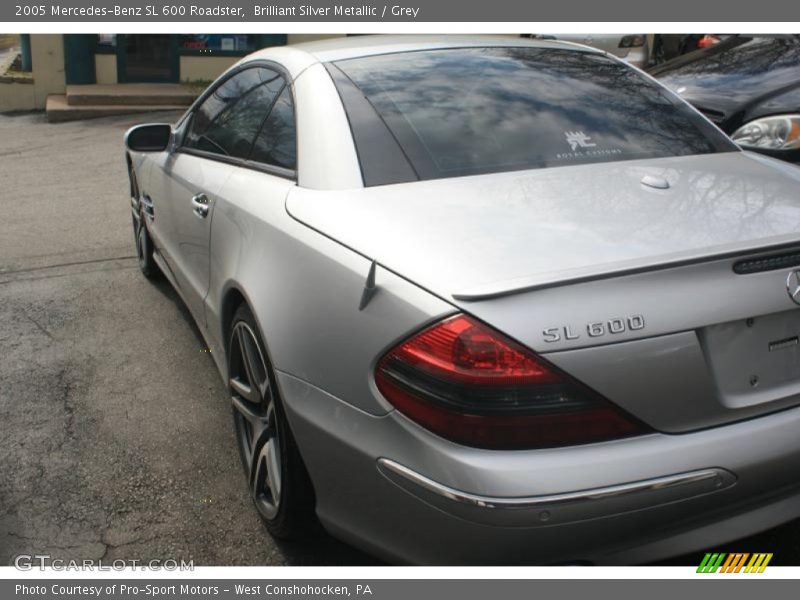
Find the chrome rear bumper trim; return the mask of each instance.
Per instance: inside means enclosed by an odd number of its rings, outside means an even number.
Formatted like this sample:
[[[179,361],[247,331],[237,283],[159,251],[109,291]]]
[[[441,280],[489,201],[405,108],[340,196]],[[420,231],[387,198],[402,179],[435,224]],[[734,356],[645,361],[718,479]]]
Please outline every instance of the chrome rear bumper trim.
[[[504,525],[522,524],[530,526],[571,522],[633,511],[691,498],[723,490],[735,484],[737,478],[728,471],[718,468],[711,468],[628,483],[563,493],[522,497],[496,497],[479,495],[461,491],[432,480],[390,459],[378,458],[378,468],[384,475],[399,486],[444,510],[448,510],[468,519],[483,522],[496,520],[489,513],[498,515],[507,511],[519,515],[521,519],[501,517]]]

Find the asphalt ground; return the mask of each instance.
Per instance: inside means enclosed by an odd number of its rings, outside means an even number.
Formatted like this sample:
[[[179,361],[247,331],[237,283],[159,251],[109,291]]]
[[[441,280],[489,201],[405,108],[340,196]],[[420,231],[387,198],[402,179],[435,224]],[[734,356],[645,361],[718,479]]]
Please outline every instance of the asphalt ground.
[[[196,565],[367,565],[375,561],[323,534],[304,544],[277,544],[265,531],[252,505],[235,444],[229,403],[221,378],[187,310],[167,283],[151,284],[140,274],[135,260],[122,141],[123,131],[142,119],[136,116],[51,125],[39,114],[0,118],[0,398],[0,564],[10,564],[18,554],[44,554],[63,559],[193,560]],[[151,116],[174,121],[175,113]]]
[[[40,113],[14,117],[0,116],[0,564],[11,564],[18,554],[45,554],[62,559],[192,560],[197,565],[368,565],[377,562],[324,534],[302,543],[276,543],[263,528],[251,503],[235,446],[229,405],[222,381],[187,310],[167,283],[151,284],[140,275],[135,261],[122,142],[123,131],[143,118],[132,116],[50,125]],[[800,565],[800,521],[715,550],[774,552],[773,564]],[[672,559],[668,564],[699,564],[701,554]],[[178,115],[167,113],[145,117],[157,121],[172,120]]]

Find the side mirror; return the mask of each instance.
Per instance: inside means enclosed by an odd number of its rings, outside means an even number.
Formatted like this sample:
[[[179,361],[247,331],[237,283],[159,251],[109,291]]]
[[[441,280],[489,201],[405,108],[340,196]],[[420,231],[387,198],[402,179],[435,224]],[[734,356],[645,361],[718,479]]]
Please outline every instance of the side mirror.
[[[127,149],[134,152],[161,152],[166,150],[169,146],[172,133],[172,126],[168,124],[160,123],[156,124],[148,124],[138,125],[133,127],[127,131],[124,138]]]

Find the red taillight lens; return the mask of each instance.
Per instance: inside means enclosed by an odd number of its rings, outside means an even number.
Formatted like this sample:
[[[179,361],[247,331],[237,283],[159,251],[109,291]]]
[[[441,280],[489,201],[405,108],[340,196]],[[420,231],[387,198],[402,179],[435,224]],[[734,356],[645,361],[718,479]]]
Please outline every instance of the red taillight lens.
[[[447,439],[470,446],[498,449],[541,448],[594,442],[644,433],[643,426],[607,401],[547,363],[531,351],[489,327],[466,315],[457,315],[430,327],[394,348],[378,364],[375,377],[379,390],[398,410],[422,426]]]

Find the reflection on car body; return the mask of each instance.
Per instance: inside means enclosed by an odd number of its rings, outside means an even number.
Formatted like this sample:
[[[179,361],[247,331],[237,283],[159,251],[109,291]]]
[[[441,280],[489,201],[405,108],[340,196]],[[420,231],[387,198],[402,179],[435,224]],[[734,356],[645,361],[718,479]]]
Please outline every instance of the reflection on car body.
[[[536,39],[551,40],[558,40],[587,45],[609,53],[638,68],[645,68],[650,62],[650,46],[648,42],[648,36],[644,34],[534,34],[529,36]]]

